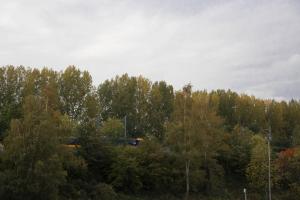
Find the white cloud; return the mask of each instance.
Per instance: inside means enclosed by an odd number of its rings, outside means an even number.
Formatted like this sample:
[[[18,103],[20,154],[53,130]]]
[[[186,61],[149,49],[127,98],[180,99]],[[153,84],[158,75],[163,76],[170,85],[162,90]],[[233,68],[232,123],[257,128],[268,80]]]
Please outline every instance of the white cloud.
[[[117,1],[104,0],[100,1],[92,0],[49,0],[45,1],[29,0],[18,1],[0,0],[0,65],[10,64],[32,66],[48,66],[57,69],[62,69],[68,65],[73,64],[90,71],[96,84],[116,75],[127,72],[132,75],[142,74],[153,80],[164,79],[179,88],[186,83],[191,82],[196,89],[206,89],[231,88],[240,92],[246,92],[263,97],[286,98],[300,98],[298,86],[299,82],[300,68],[299,58],[300,52],[300,4],[296,1],[257,1],[194,1],[175,0],[169,1],[135,1],[131,0]]]

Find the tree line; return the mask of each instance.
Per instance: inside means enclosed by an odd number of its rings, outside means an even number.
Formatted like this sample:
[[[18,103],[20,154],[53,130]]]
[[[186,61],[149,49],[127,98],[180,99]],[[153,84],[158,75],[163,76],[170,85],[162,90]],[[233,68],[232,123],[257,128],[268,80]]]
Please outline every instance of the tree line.
[[[184,199],[243,199],[243,188],[247,188],[249,197],[253,199],[265,199],[268,187],[268,173],[266,131],[271,126],[272,136],[271,169],[273,194],[274,199],[297,199],[300,194],[300,110],[299,100],[279,101],[268,99],[261,99],[244,94],[239,94],[230,90],[194,91],[191,85],[185,85],[181,90],[174,90],[173,86],[163,81],[154,82],[142,76],[132,77],[126,74],[105,81],[94,87],[90,73],[71,66],[62,71],[57,71],[47,68],[39,69],[10,66],[0,67],[0,137],[2,145],[0,156],[0,199],[7,199]],[[143,138],[142,142],[137,146],[127,145],[126,138]],[[75,138],[79,142],[73,147],[66,145],[69,138]]]

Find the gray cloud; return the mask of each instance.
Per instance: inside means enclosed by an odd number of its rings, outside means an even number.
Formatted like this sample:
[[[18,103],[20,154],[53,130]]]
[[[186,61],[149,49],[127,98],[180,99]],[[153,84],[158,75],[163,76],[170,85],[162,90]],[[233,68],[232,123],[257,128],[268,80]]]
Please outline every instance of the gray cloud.
[[[231,88],[239,92],[243,92],[265,98],[274,98],[281,99],[300,98],[299,84],[300,76],[300,2],[291,0],[259,1],[226,1],[170,0],[166,1],[128,0],[119,1],[103,0],[48,0],[44,1],[32,0],[0,0],[0,65],[10,64],[37,67],[47,66],[60,70],[71,64],[90,71],[96,84],[108,78],[127,72],[131,75],[137,75],[141,74],[153,80],[163,79],[171,83],[178,89],[186,83],[191,82],[195,89],[204,89]]]

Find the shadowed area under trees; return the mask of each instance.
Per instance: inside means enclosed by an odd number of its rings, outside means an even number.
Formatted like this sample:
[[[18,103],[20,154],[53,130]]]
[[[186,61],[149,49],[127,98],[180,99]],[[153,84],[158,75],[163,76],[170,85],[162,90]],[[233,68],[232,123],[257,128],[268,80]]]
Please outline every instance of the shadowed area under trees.
[[[265,199],[268,186],[266,129],[270,126],[272,130],[271,175],[273,194],[273,199],[294,200],[300,196],[300,182],[299,178],[300,160],[300,102],[296,100],[284,101],[266,100],[228,90],[194,91],[191,85],[186,85],[180,90],[174,90],[173,86],[163,81],[154,82],[142,76],[134,77],[125,74],[105,81],[97,86],[93,85],[91,75],[86,71],[82,71],[74,66],[70,66],[63,71],[55,71],[49,68],[39,69],[9,66],[0,67],[0,137],[1,141],[0,156],[0,199],[127,199],[243,199],[243,188],[247,188],[249,199]],[[73,137],[73,144],[68,144],[69,139]],[[135,141],[134,145],[127,141]]]

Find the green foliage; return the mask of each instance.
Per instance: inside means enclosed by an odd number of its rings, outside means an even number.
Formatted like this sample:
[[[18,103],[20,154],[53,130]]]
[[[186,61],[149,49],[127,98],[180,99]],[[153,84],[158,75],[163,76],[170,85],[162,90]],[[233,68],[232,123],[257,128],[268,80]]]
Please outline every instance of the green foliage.
[[[82,124],[79,128],[78,132],[79,132],[80,147],[78,150],[79,155],[82,156],[87,164],[88,172],[88,177],[90,181],[101,182],[108,182],[108,178],[110,174],[113,161],[115,154],[112,144],[102,138],[100,134],[98,133],[96,128],[93,123]]]
[[[295,148],[297,149],[287,149],[281,152],[280,153],[278,158],[276,161],[277,172],[279,176],[278,179],[278,184],[277,188],[278,188],[282,191],[284,191],[282,197],[280,198],[284,199],[288,199],[295,200],[299,198],[300,192],[300,182],[299,178],[300,174],[300,152],[299,148]]]
[[[87,98],[88,98],[92,88],[92,79],[90,75],[87,71],[81,72],[80,70],[75,68],[74,66],[70,66],[62,73],[59,82],[59,90],[61,99],[62,107],[62,112],[68,114],[72,119],[76,120],[80,120],[83,116],[85,102]]]
[[[141,77],[130,77],[126,74],[120,77],[118,76],[114,79],[105,81],[104,83],[99,86],[97,92],[99,97],[100,105],[102,109],[101,115],[104,121],[110,118],[124,119],[126,115],[127,121],[127,129],[130,136],[139,136],[147,134],[151,134],[156,136],[159,138],[163,138],[165,130],[164,125],[169,118],[173,109],[173,88],[164,82],[157,82],[153,84],[147,79]]]
[[[64,154],[58,142],[59,132],[59,127],[55,118],[52,114],[44,111],[44,107],[41,100],[37,97],[30,96],[25,100],[24,111],[24,119],[12,121],[10,130],[8,136],[5,140],[4,144],[5,148],[3,159],[2,186],[1,199],[57,199],[59,191],[59,186],[65,182],[66,172],[63,168],[61,155]]]
[[[114,161],[112,165],[112,170],[109,177],[112,184],[118,191],[122,191],[128,193],[137,193],[142,187],[141,173],[141,169],[135,155],[136,151],[136,149],[132,147],[119,147],[118,150],[117,155],[114,159]]]
[[[251,159],[247,169],[246,172],[249,185],[253,190],[263,195],[266,190],[267,190],[268,184],[268,149],[266,139],[264,138],[260,135],[253,135],[251,139],[252,150],[251,151]],[[274,167],[272,164],[272,174],[274,174]],[[271,180],[274,181],[274,179]]]
[[[137,81],[135,77],[130,77],[126,74],[120,77],[118,75],[114,80],[106,81],[100,85],[97,92],[99,96],[100,103],[102,110],[101,114],[103,119],[106,120],[109,118],[115,118],[122,119],[127,115],[127,127],[128,131],[131,135],[135,135],[139,131],[135,129],[135,120],[137,120],[137,115],[136,117],[137,111],[136,104],[137,100],[136,97],[137,85]]]
[[[145,140],[139,147],[137,153],[137,160],[142,171],[141,176],[142,183],[143,187],[143,190],[148,191],[155,191],[156,194],[165,193],[166,191],[173,192],[178,192],[178,187],[177,183],[183,180],[180,171],[178,171],[174,165],[176,161],[176,157],[171,154],[167,151],[165,149],[155,138],[151,138]]]
[[[92,193],[92,199],[99,200],[97,199],[106,200],[117,200],[118,198],[117,194],[112,187],[112,186],[102,183],[100,183],[96,185]]]
[[[292,135],[292,145],[295,146],[300,146],[300,124],[296,126],[295,127],[293,130]]]
[[[173,103],[174,99],[173,88],[172,86],[168,85],[163,81],[159,81],[161,82],[155,82],[152,86],[149,98],[149,118],[148,122],[150,126],[148,131],[158,138],[163,139],[164,139],[165,129],[165,123],[163,122],[167,122],[170,118],[173,111]]]
[[[25,76],[25,70],[22,66],[18,67],[8,66],[0,68],[0,124],[0,139],[2,139],[5,132],[9,127],[10,122],[13,118],[17,118],[21,117],[21,113],[22,107],[21,103],[23,99],[23,88]]]
[[[221,141],[223,133],[221,128],[222,120],[208,107],[208,95],[205,93],[191,93],[191,88],[188,84],[183,90],[183,92],[178,92],[175,96],[175,109],[170,123],[167,130],[167,141],[170,148],[175,153],[185,162],[185,171],[187,194],[188,196],[189,190],[197,192],[202,190],[208,194],[210,194],[213,190],[215,194],[221,187],[223,172],[222,168],[218,163],[216,159],[218,150],[221,146]]]
[[[124,127],[123,122],[117,119],[115,119],[109,118],[108,120],[103,123],[101,128],[100,130],[103,135],[108,137],[113,138],[115,139],[120,138],[124,136]]]
[[[191,199],[240,199],[243,186],[248,188],[250,199],[264,199],[267,183],[267,159],[266,142],[261,133],[270,126],[272,131],[272,166],[271,170],[274,199],[298,199],[300,189],[299,174],[300,115],[300,102],[296,100],[287,101],[264,100],[227,90],[207,91],[192,91],[191,85],[186,85],[182,90],[174,91],[172,86],[163,81],[153,82],[141,76],[135,77],[125,74],[103,82],[95,89],[92,84],[92,79],[89,73],[72,66],[61,72],[46,68],[40,69],[8,66],[0,68],[0,139],[4,146],[0,144],[0,199],[182,199],[183,197]],[[124,120],[125,116],[127,120],[126,126],[127,138],[134,140],[136,136],[144,139],[136,146],[129,146],[124,139]],[[74,144],[65,144],[72,137]]]
[[[250,161],[251,151],[251,137],[253,133],[244,127],[236,126],[231,133],[226,134],[224,138],[225,148],[221,149],[220,151],[220,155],[219,159],[226,171],[228,177],[231,179],[237,178],[239,182],[243,181],[245,180],[246,170]]]
[[[272,127],[273,139],[272,143],[276,146],[278,150],[281,150],[287,147],[289,147],[290,143],[290,139],[291,133],[287,134],[289,133],[283,131],[285,126],[284,117],[284,110],[286,105],[282,102],[283,103],[277,103],[273,101],[269,104],[268,109],[268,115],[270,126]]]

